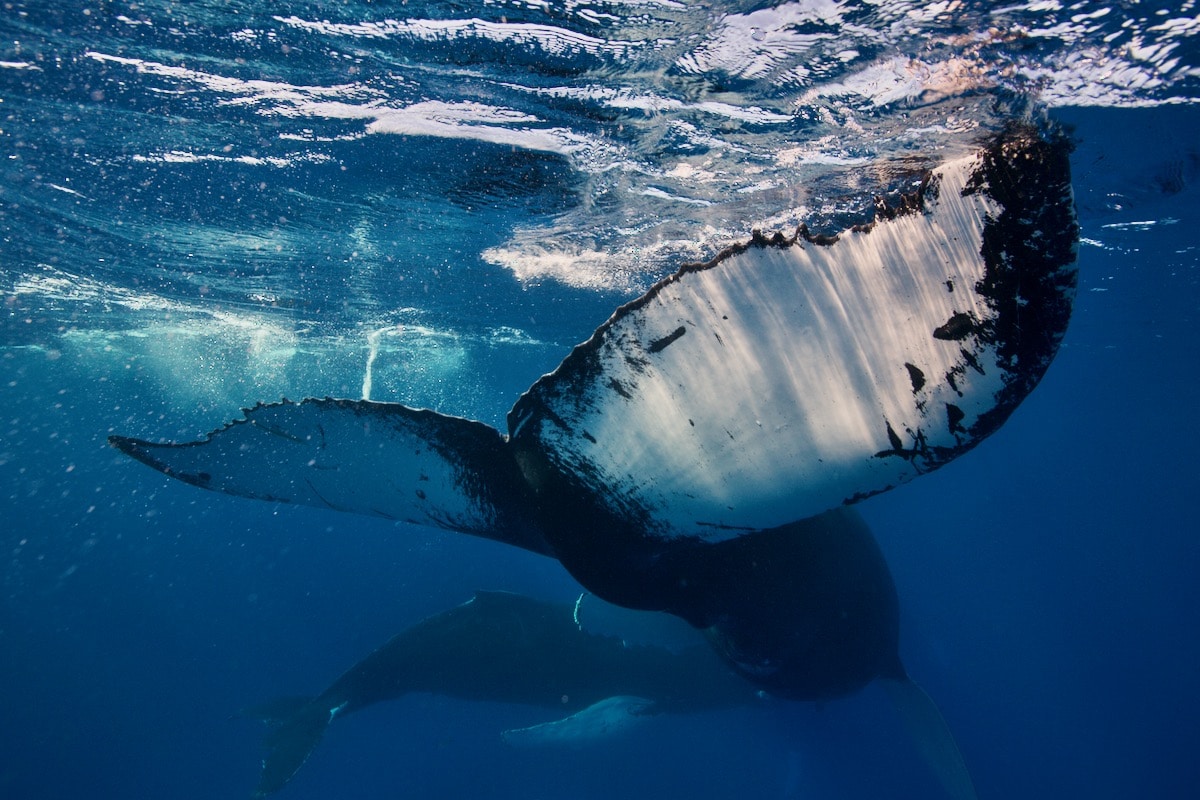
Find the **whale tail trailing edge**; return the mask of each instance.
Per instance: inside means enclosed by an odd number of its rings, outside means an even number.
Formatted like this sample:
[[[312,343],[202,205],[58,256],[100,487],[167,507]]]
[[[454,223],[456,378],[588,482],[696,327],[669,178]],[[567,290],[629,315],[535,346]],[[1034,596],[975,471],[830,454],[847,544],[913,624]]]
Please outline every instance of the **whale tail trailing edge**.
[[[923,689],[907,677],[883,678],[880,682],[899,713],[910,736],[926,762],[934,772],[952,800],[978,800],[978,796],[961,752],[944,718],[934,702]]]
[[[124,436],[110,436],[109,443],[125,454],[179,480],[203,488],[254,499],[301,504],[468,533],[548,555],[549,551],[528,511],[531,506],[525,481],[501,434],[485,424],[396,404],[312,398],[297,402],[285,400],[244,410],[244,417],[212,432],[201,441],[179,444],[154,443]]]
[[[312,698],[290,697],[279,699],[247,710],[242,714],[261,719],[272,728],[263,738],[264,753],[260,781],[253,794],[253,798],[264,798],[278,791],[293,777],[322,739],[324,733],[335,714]]]

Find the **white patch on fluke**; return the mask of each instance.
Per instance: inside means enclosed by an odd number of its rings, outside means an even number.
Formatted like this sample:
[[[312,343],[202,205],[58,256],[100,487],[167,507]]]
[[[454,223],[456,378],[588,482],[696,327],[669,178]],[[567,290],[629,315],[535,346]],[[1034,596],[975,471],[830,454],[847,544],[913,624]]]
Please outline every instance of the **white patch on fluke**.
[[[905,448],[961,446],[947,419],[947,402],[962,410],[965,430],[994,406],[1004,378],[994,351],[975,342],[938,339],[932,333],[958,314],[985,321],[995,315],[975,288],[986,272],[980,251],[985,219],[1002,211],[984,192],[961,193],[980,161],[977,155],[946,164],[934,173],[939,192],[926,198],[926,212],[905,214],[865,231],[845,231],[834,245],[753,246],[709,269],[691,270],[664,284],[638,310],[616,316],[600,338],[593,369],[584,378],[549,376],[531,390],[537,410],[516,436],[531,437],[555,467],[605,498],[607,506],[632,519],[647,510],[658,527],[653,534],[665,538],[692,536],[715,540],[800,519],[911,479],[924,468],[920,458],[877,455],[892,448],[889,425]],[[966,347],[977,365],[959,378],[957,390],[946,375],[962,372]],[[918,392],[906,363],[915,366],[926,378]]]

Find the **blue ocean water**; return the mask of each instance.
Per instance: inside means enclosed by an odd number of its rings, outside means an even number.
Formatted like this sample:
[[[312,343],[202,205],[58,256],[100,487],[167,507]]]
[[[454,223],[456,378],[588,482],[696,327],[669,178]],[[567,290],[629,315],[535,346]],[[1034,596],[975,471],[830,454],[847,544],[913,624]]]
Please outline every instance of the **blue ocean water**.
[[[499,424],[513,400],[615,309],[685,261],[709,256],[757,228],[839,230],[883,194],[1000,124],[1021,92],[1073,131],[1081,284],[1069,335],[1044,381],[996,436],[947,468],[862,504],[895,575],[902,603],[902,653],[910,672],[940,703],[984,797],[1188,797],[1200,783],[1197,688],[1200,550],[1190,503],[1200,489],[1195,365],[1200,363],[1200,187],[1200,15],[1194,3],[793,3],[597,2],[343,3],[11,3],[0,8],[0,387],[0,710],[0,796],[19,798],[248,796],[258,776],[260,728],[235,712],[276,695],[313,693],[399,629],[487,587],[569,601],[578,588],[556,563],[492,543],[327,512],[239,500],[169,481],[106,446],[109,433],[180,440],[194,439],[257,401],[327,395],[404,402]],[[869,797],[940,796],[882,693],[873,687],[848,700],[658,718],[633,738],[578,752],[513,752],[497,733],[546,719],[540,710],[413,695],[339,721],[282,797]]]

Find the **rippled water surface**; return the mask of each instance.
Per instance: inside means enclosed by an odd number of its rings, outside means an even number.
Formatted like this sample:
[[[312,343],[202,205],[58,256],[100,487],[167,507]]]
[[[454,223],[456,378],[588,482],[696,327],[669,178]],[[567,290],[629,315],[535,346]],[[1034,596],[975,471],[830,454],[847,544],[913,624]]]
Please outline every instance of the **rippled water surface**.
[[[0,7],[0,579],[1,795],[8,797],[237,796],[254,786],[258,730],[232,712],[278,693],[311,693],[404,625],[488,587],[569,598],[575,586],[553,565],[479,541],[209,495],[164,480],[104,447],[108,432],[191,439],[256,401],[321,394],[397,401],[498,423],[517,395],[622,304],[686,261],[706,259],[757,229],[835,231],[867,217],[877,198],[912,189],[926,168],[970,147],[1015,114],[1047,115],[1072,130],[1082,279],[1072,330],[1044,383],[994,440],[942,472],[863,505],[898,577],[908,668],[938,698],[974,771],[981,797],[1186,796],[1200,781],[1193,756],[1200,739],[1194,684],[1200,604],[1195,518],[1200,294],[1200,10],[1195,3],[933,2],[708,3],[614,0],[609,2],[7,3]],[[819,709],[797,706],[660,721],[648,739],[576,754],[511,754],[496,731],[537,721],[527,710],[410,697],[336,728],[287,794],[293,797],[463,796],[545,798],[673,795],[791,797],[937,796],[882,696],[873,692]]]

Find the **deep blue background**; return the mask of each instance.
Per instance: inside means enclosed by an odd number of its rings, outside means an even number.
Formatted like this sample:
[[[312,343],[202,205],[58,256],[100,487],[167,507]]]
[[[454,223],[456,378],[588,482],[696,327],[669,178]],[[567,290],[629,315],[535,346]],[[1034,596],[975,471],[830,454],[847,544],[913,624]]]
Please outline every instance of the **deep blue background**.
[[[951,466],[863,505],[895,572],[903,608],[903,655],[911,673],[938,701],[962,745],[982,797],[1187,797],[1199,786],[1200,702],[1197,698],[1200,547],[1193,505],[1200,492],[1198,390],[1200,291],[1200,192],[1195,182],[1196,113],[1185,109],[1060,112],[1082,139],[1074,160],[1083,231],[1080,296],[1067,341],[1043,383],[996,436]],[[239,797],[248,794],[258,770],[256,723],[230,717],[241,707],[280,694],[313,693],[401,627],[467,598],[476,588],[500,588],[568,600],[576,588],[556,564],[487,542],[305,509],[273,506],[199,492],[120,457],[103,443],[110,431],[193,435],[216,422],[208,410],[192,420],[167,419],[152,375],[111,371],[99,381],[95,353],[67,345],[54,350],[5,348],[0,355],[0,796],[15,798]],[[499,730],[546,719],[530,709],[413,696],[339,722],[282,798],[487,797],[505,798],[696,797],[934,797],[936,792],[881,692],[874,689],[823,707],[767,703],[763,709],[657,719],[632,739],[580,753],[516,753],[499,742]],[[490,384],[513,387],[514,397],[496,398],[497,413],[562,354],[496,367]],[[557,322],[585,334],[598,320]],[[1155,176],[1178,173],[1182,182],[1165,184]]]

